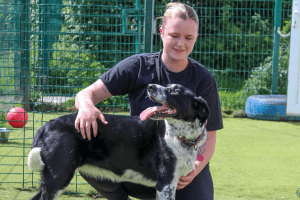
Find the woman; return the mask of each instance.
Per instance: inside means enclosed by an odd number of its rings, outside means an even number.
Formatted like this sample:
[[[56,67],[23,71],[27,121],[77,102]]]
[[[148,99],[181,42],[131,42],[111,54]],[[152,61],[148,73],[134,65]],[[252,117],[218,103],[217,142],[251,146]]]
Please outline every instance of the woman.
[[[94,83],[77,94],[75,104],[78,111],[78,115],[75,124],[76,129],[81,131],[82,136],[91,139],[91,128],[93,129],[93,133],[97,133],[97,128],[96,118],[100,119],[104,124],[108,123],[101,112],[94,105],[112,96],[128,94],[130,105],[130,114],[134,116],[140,114],[143,110],[156,104],[146,97],[146,93],[147,85],[151,83],[160,84],[164,86],[171,83],[175,83],[180,84],[194,91],[197,95],[206,99],[210,108],[210,115],[207,126],[208,134],[207,141],[199,150],[204,158],[200,163],[200,156],[195,162],[195,169],[190,172],[187,176],[182,176],[177,186],[176,199],[181,200],[187,199],[188,200],[199,199],[204,200],[213,199],[213,185],[208,163],[214,153],[216,138],[216,131],[223,128],[217,87],[215,79],[210,72],[197,62],[188,57],[192,51],[198,35],[199,20],[194,9],[186,4],[178,3],[169,3],[163,17],[162,24],[160,28],[161,37],[163,44],[163,49],[160,54],[154,53],[145,53],[132,56],[122,61],[106,73],[100,76],[99,80]],[[114,194],[103,191],[102,195],[112,199],[127,199],[127,193],[141,186],[128,183],[109,183],[106,181],[110,186],[112,191],[118,191],[118,195],[114,196]],[[144,194],[149,194],[149,198],[155,199],[155,189],[142,187],[137,191],[140,191]],[[159,80],[155,65],[157,60],[159,64],[159,70],[160,82]]]

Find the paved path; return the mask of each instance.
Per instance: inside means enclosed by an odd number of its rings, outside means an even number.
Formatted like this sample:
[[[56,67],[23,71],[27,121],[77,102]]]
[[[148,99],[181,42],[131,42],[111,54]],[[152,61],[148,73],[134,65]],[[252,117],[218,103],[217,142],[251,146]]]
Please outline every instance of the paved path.
[[[76,97],[62,96],[45,96],[41,98],[40,97],[39,102],[50,103],[56,104],[60,104],[66,101],[74,99]]]

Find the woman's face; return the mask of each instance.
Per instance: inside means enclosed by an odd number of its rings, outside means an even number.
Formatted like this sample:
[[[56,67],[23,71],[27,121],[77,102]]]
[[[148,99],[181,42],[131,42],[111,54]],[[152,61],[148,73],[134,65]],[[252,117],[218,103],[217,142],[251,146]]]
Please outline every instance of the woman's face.
[[[197,22],[191,19],[184,20],[178,17],[169,17],[166,21],[162,28],[160,28],[161,37],[163,42],[163,57],[168,60],[163,61],[171,62],[178,61],[187,60],[187,58],[191,52],[198,36],[198,26]]]

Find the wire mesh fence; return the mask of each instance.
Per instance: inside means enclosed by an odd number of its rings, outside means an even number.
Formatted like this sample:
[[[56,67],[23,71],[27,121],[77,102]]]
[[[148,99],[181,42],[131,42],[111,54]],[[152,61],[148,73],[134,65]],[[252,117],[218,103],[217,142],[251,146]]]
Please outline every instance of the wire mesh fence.
[[[146,52],[145,43],[150,39],[145,37],[145,21],[147,17],[154,22],[153,30],[152,52],[159,51],[162,47],[159,31],[159,27],[165,6],[169,1],[155,1],[154,16],[150,16],[146,16],[145,0],[115,0],[111,1],[95,0],[0,0],[0,128],[11,128],[6,121],[6,114],[11,107],[22,106],[28,111],[29,119],[25,127],[20,129],[14,129],[8,134],[1,134],[0,173],[0,185],[5,186],[30,187],[35,186],[39,179],[37,175],[31,173],[27,167],[27,155],[30,149],[32,138],[38,128],[47,121],[67,112],[74,112],[74,97],[77,92],[97,80],[99,76],[123,59],[137,53]],[[238,1],[182,1],[194,7],[199,16],[199,36],[190,57],[196,60],[212,72],[217,81],[220,93],[222,108],[242,109],[248,94],[241,91],[254,70],[269,62],[273,51],[275,0],[256,1],[244,0]],[[128,101],[126,96],[110,98],[98,105],[101,110],[109,112],[128,111]],[[292,1],[282,1],[281,27],[287,31],[290,18]],[[86,183],[76,176],[73,182],[74,186],[70,191],[76,192],[87,191],[80,185]],[[289,39],[281,39],[282,46],[280,56],[286,59]],[[279,63],[286,66],[285,60]]]

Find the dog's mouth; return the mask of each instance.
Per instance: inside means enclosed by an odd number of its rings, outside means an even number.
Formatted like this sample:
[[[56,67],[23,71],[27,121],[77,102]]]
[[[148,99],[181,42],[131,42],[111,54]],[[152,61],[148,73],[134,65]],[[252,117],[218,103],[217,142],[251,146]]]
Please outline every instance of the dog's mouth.
[[[150,118],[156,120],[162,120],[166,118],[167,117],[172,117],[176,115],[177,114],[177,110],[176,109],[171,107],[167,105],[157,101],[154,97],[150,96],[150,99],[154,101],[162,104],[162,106],[158,106],[150,107],[143,111],[140,115],[140,119],[143,121],[144,121]]]

